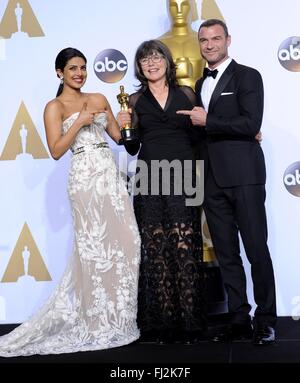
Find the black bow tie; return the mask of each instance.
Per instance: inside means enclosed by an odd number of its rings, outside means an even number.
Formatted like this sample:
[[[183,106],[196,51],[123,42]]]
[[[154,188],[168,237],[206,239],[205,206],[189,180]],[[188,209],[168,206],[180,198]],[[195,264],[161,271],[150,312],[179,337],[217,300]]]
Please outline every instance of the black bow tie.
[[[205,77],[210,77],[210,76],[214,78],[215,79],[218,73],[218,70],[217,69],[213,70],[208,69],[210,68],[205,67],[203,73],[203,79],[207,78]]]

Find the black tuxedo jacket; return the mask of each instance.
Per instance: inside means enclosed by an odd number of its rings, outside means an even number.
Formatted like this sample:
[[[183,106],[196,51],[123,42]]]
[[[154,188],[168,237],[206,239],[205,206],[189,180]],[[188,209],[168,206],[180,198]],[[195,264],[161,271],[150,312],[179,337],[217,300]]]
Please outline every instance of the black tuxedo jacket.
[[[211,97],[205,128],[199,127],[200,135],[199,143],[200,157],[205,160],[209,159],[209,163],[217,184],[221,187],[229,187],[241,185],[260,184],[265,184],[266,176],[264,156],[260,145],[255,138],[261,127],[263,112],[263,83],[260,73],[255,69],[241,65],[232,60],[220,78]],[[201,91],[203,80],[201,77],[196,83],[195,90],[198,100],[198,105],[203,106],[201,98]]]

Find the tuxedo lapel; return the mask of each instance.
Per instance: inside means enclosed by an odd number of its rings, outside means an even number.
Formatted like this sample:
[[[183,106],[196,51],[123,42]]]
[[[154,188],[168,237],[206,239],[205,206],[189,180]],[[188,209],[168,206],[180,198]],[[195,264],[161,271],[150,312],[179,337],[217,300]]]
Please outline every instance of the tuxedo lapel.
[[[213,109],[216,102],[220,96],[224,89],[231,79],[235,71],[235,68],[237,64],[233,59],[232,61],[228,66],[222,75],[217,84],[212,95],[210,100],[208,112],[212,112]]]
[[[201,91],[204,79],[202,76],[201,80],[200,78],[196,84],[195,90],[197,99],[198,101],[198,106],[203,107],[203,104],[201,96]]]

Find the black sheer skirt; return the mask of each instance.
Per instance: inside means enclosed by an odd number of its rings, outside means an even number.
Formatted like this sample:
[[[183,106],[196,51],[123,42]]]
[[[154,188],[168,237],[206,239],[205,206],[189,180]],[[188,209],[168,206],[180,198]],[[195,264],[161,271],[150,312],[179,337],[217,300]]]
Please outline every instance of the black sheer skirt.
[[[142,332],[157,330],[200,331],[206,328],[206,314],[204,274],[202,264],[202,242],[200,212],[199,206],[186,206],[186,200],[187,196],[184,191],[179,195],[174,194],[174,183],[178,182],[177,176],[172,171],[169,176],[170,184],[170,194],[165,196],[162,192],[162,185],[166,180],[160,173],[159,180],[159,195],[151,195],[150,184],[148,188],[149,195],[136,194],[134,198],[134,207],[141,238],[141,261],[139,283],[138,310],[138,325]]]

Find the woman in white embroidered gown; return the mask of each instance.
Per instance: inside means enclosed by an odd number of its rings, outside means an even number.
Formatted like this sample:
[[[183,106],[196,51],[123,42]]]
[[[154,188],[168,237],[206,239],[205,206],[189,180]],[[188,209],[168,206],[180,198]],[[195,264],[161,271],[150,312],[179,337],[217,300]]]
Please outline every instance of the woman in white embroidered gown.
[[[140,239],[133,211],[126,187],[117,170],[112,153],[105,140],[104,130],[117,142],[121,139],[120,131],[107,100],[103,95],[82,93],[81,88],[86,80],[86,58],[81,52],[73,48],[66,48],[58,54],[55,64],[57,74],[61,82],[56,98],[46,105],[44,117],[48,146],[54,159],[58,159],[70,148],[73,154],[69,176],[68,192],[71,201],[75,232],[75,240],[73,253],[59,284],[42,308],[28,320],[8,334],[0,337],[0,356],[4,357],[39,354],[55,354],[111,348],[127,344],[139,338],[139,331],[136,324],[138,268],[140,259]]]

